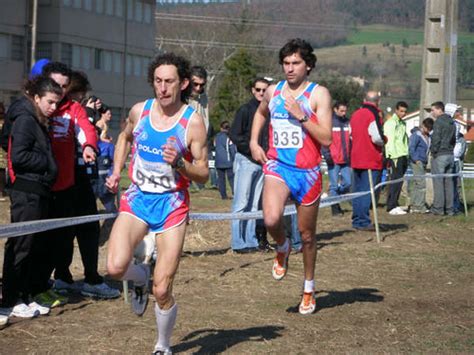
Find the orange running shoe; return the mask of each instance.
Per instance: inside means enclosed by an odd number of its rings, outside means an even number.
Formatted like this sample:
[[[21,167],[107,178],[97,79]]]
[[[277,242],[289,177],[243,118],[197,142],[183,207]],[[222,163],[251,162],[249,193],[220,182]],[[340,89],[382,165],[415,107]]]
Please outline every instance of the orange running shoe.
[[[272,268],[272,275],[274,279],[279,280],[283,279],[285,276],[287,272],[288,268],[288,260],[291,250],[291,245],[289,242],[288,247],[288,251],[286,252],[278,252],[277,250],[277,254],[274,260]]]
[[[311,314],[315,311],[316,307],[316,302],[314,294],[314,292],[304,292],[302,300],[299,306],[299,313],[304,315],[307,314]]]

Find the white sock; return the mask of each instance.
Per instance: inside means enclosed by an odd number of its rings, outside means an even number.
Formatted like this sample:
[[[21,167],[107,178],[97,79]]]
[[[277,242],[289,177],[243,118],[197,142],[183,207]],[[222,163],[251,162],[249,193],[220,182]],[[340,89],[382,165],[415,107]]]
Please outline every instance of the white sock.
[[[277,251],[280,252],[287,252],[289,247],[289,242],[288,238],[285,238],[285,241],[283,245],[277,245]]]
[[[158,338],[157,342],[155,346],[155,350],[170,350],[170,341],[176,320],[178,308],[176,302],[170,309],[166,310],[161,310],[157,303],[155,306],[155,312],[158,334]]]
[[[314,292],[315,288],[315,284],[314,279],[310,280],[305,280],[304,283],[304,291],[305,293],[309,293]]]
[[[130,264],[128,268],[122,278],[122,280],[130,280],[134,282],[134,284],[145,284],[146,280],[146,273],[144,268],[137,264],[131,263]]]

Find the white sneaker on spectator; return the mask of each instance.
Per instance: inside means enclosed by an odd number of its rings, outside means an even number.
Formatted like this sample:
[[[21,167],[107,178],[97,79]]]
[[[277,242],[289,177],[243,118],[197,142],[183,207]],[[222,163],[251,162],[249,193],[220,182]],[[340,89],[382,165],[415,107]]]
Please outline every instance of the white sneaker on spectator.
[[[48,307],[42,306],[35,302],[32,302],[27,306],[33,309],[38,311],[39,313],[39,315],[46,315],[50,313],[50,308]]]
[[[401,208],[400,207],[396,207],[389,211],[390,216],[391,215],[403,215],[407,214],[407,212]]]
[[[83,288],[82,286],[81,294],[85,296],[98,298],[105,299],[111,299],[120,297],[120,290],[112,288],[103,282],[103,283],[95,285],[87,284],[89,283],[84,283]]]
[[[7,323],[8,325],[9,317],[7,315],[1,314],[0,315],[0,327],[2,327],[6,325]],[[0,314],[1,312],[2,308],[1,310],[0,308]]]
[[[24,303],[19,303],[13,307],[9,308],[4,308],[0,309],[0,313],[8,317],[30,318],[36,317],[40,315],[39,310],[30,307]]]
[[[54,291],[60,294],[66,294],[69,292],[76,293],[74,292],[79,292],[81,289],[79,285],[75,282],[71,283],[66,282],[60,279],[56,279],[54,282],[53,287],[52,287]]]

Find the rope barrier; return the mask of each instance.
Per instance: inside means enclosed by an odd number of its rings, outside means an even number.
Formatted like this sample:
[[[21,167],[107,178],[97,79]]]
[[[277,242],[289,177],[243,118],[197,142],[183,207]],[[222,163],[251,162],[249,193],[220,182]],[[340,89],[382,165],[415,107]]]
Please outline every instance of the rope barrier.
[[[5,225],[0,225],[0,239],[15,237],[23,235],[42,232],[54,229],[66,227],[109,219],[117,217],[117,213],[110,213],[106,214],[92,215],[69,218],[62,218],[13,223]],[[190,213],[189,218],[193,220],[217,221],[230,220],[263,219],[263,212],[261,211],[237,213]],[[463,172],[455,174],[445,174],[407,175],[398,179],[379,183],[373,188],[376,190],[384,186],[410,180],[434,178],[459,177],[474,179],[474,172]],[[370,190],[366,191],[351,193],[339,196],[329,196],[321,200],[320,208],[325,208],[335,204],[350,200],[370,194]],[[296,209],[295,205],[287,205],[284,210],[284,216],[296,214]]]

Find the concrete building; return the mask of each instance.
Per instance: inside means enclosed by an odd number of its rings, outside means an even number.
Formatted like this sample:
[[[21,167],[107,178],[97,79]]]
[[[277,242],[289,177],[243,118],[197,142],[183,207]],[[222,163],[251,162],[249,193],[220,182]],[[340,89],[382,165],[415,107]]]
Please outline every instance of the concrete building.
[[[92,85],[94,95],[99,97],[112,108],[113,118],[111,126],[112,134],[116,137],[120,122],[133,104],[151,95],[152,91],[146,79],[148,65],[154,54],[155,22],[154,18],[155,8],[155,0],[38,0],[36,59],[45,58],[66,63],[74,69],[83,71],[87,74]],[[26,76],[30,65],[30,32],[32,1],[26,0],[2,0],[2,9],[0,16],[0,98],[8,107],[14,97],[20,94],[21,83]]]

